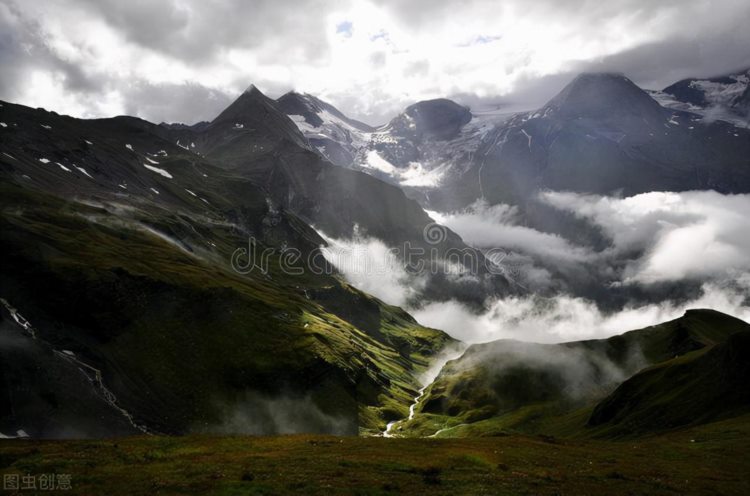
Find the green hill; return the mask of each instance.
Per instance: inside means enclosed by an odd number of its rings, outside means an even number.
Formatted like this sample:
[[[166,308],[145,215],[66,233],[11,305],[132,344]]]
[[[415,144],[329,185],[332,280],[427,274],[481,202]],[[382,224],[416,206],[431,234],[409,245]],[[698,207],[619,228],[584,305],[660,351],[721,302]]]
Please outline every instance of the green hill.
[[[704,348],[675,359],[647,368],[626,381],[595,407],[587,424],[607,435],[620,435],[633,436],[644,433],[703,423],[744,414],[750,410],[750,332],[745,331],[731,335],[727,340],[708,349]]]
[[[418,406],[413,420],[400,424],[400,434],[410,436],[480,436],[516,432],[577,436],[595,435],[605,430],[587,427],[587,422],[593,408],[630,377],[651,365],[681,363],[726,341],[736,333],[750,330],[750,325],[738,319],[712,310],[689,310],[683,317],[663,324],[625,333],[608,339],[583,341],[551,345],[502,340],[485,344],[471,346],[461,358],[449,363],[429,388]],[[666,427],[667,423],[648,424],[655,430]],[[669,389],[669,381],[659,385]],[[689,375],[691,370],[683,370],[682,374]]]

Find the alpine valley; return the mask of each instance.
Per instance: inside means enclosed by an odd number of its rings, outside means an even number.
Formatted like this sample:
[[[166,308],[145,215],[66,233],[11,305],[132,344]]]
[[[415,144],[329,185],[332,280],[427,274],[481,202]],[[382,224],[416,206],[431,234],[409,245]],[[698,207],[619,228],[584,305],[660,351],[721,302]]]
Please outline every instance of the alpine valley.
[[[431,494],[589,493],[607,483],[613,494],[687,493],[747,494],[750,489],[750,325],[711,295],[718,288],[735,296],[733,309],[748,307],[747,238],[744,205],[750,189],[750,70],[714,78],[684,80],[658,91],[644,90],[620,73],[581,73],[540,108],[511,113],[502,106],[472,109],[445,98],[416,102],[379,128],[357,121],[313,95],[290,92],[274,100],[252,85],[212,121],[193,124],[156,124],[128,116],[85,120],[0,101],[0,438],[0,453],[0,473],[76,473],[76,491],[117,494],[288,494],[410,493],[429,488]],[[726,223],[699,231],[718,234],[696,268],[688,257],[678,278],[663,264],[687,238],[668,237],[699,224],[705,212],[719,212]],[[378,279],[345,263],[362,261],[362,251],[393,264]],[[572,327],[540,338],[547,323],[552,329],[562,311]],[[444,313],[459,307],[467,319],[449,326]],[[488,239],[489,225],[500,226],[503,235]],[[641,313],[645,320],[607,318]],[[585,311],[600,317],[575,319]]]

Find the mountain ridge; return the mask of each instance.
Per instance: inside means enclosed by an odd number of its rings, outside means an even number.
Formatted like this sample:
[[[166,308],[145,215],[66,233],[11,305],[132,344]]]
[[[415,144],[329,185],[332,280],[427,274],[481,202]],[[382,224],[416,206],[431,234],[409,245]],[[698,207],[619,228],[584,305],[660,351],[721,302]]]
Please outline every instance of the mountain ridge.
[[[341,141],[330,135],[324,149],[338,147],[347,149],[334,163],[366,172],[398,185],[427,209],[449,211],[461,209],[481,198],[491,204],[506,203],[522,206],[532,191],[545,188],[604,194],[616,191],[628,195],[652,190],[681,191],[696,189],[715,189],[721,192],[744,192],[750,190],[746,164],[750,139],[750,132],[729,122],[709,120],[687,108],[672,108],[658,95],[644,91],[620,73],[583,73],[573,80],[546,104],[536,110],[511,114],[475,113],[468,122],[461,121],[445,136],[421,144],[422,138],[411,132],[408,111],[393,119],[397,124]],[[408,107],[413,108],[429,104],[421,102]]]
[[[0,410],[0,430],[4,435],[22,430],[36,437],[97,436],[138,432],[122,420],[124,413],[151,432],[180,433],[242,428],[231,415],[259,416],[260,433],[273,434],[283,427],[269,422],[255,406],[288,402],[309,415],[297,429],[354,434],[381,432],[390,418],[403,414],[419,384],[416,378],[439,350],[453,341],[445,333],[420,326],[407,314],[347,285],[330,267],[321,274],[291,275],[282,263],[285,250],[295,247],[304,258],[326,242],[296,214],[280,205],[259,186],[202,156],[192,130],[177,130],[178,139],[163,127],[128,117],[85,121],[3,102],[0,120],[9,124],[0,130],[1,244],[6,261],[0,274],[0,294],[18,313],[1,308],[0,342],[22,343],[25,352],[1,349],[0,375],[17,381],[9,390],[12,411]],[[250,240],[274,253],[265,272],[246,265],[250,260]],[[334,294],[349,307],[344,309],[325,294]],[[299,268],[305,258],[283,262]],[[81,370],[99,371],[88,380]],[[45,370],[59,370],[59,377],[50,377]],[[112,429],[100,426],[102,417]],[[76,401],[88,402],[76,410]]]

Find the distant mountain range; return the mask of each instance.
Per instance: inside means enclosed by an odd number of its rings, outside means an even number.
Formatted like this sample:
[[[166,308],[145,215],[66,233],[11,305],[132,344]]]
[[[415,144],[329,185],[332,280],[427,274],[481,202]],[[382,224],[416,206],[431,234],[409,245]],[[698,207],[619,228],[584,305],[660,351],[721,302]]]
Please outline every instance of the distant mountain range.
[[[696,78],[685,79],[671,85],[659,92],[652,92],[653,96],[665,106],[697,113],[710,120],[726,120],[742,127],[750,127],[750,68],[745,70],[722,76],[702,79]]]
[[[605,250],[608,242],[597,228],[567,212],[560,211],[540,198],[540,193],[552,190],[618,197],[626,197],[653,191],[675,191],[714,190],[721,193],[750,193],[750,128],[736,115],[729,120],[716,118],[710,108],[675,104],[675,97],[665,98],[665,93],[644,91],[622,74],[596,73],[579,75],[541,108],[521,113],[475,112],[444,98],[414,103],[385,125],[371,131],[345,121],[340,112],[322,111],[320,100],[305,94],[290,93],[282,97],[284,107],[318,153],[347,168],[364,172],[399,187],[428,211],[459,212],[472,209],[479,201],[483,206],[506,205],[514,211],[514,224],[562,238],[577,246],[591,246],[597,251]],[[623,287],[600,290],[600,282],[560,273],[559,263],[512,247],[504,247],[524,258],[533,258],[535,267],[554,275],[567,290],[606,305],[621,305],[636,298],[644,301],[651,297]],[[689,283],[666,289],[668,294],[685,296],[695,289]],[[527,282],[514,276],[511,258],[505,258],[510,278],[526,288]],[[748,79],[742,74],[731,77],[735,93]]]
[[[462,208],[481,198],[491,204],[504,203],[526,206],[535,190],[549,189],[604,194],[617,193],[628,195],[657,190],[678,191],[712,189],[722,192],[747,192],[750,188],[750,133],[747,114],[748,73],[707,80],[686,80],[666,88],[663,92],[646,92],[621,74],[581,74],[541,109],[514,114],[476,113],[446,99],[423,101],[409,107],[389,123],[373,131],[352,124],[313,96],[293,93],[282,96],[283,107],[318,151],[334,163],[366,172],[401,187],[426,208],[445,211]],[[330,110],[317,111],[324,105]]]

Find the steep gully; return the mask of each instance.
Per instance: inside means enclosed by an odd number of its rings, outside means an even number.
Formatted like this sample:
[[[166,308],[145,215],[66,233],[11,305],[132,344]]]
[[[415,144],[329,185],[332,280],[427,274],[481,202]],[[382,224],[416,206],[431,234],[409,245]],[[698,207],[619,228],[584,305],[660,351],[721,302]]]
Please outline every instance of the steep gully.
[[[409,414],[407,418],[389,422],[381,435],[387,438],[396,437],[395,430],[400,423],[413,420],[416,413],[416,409],[429,388],[436,380],[448,362],[461,357],[469,345],[462,343],[461,344],[448,350],[444,350],[435,360],[431,367],[423,374],[420,381],[422,385],[409,408]]]
[[[36,331],[29,321],[24,318],[6,299],[0,297],[0,303],[4,307],[16,324],[22,328],[31,338],[31,339],[51,348],[53,353],[59,358],[73,363],[86,377],[95,389],[109,405],[119,412],[133,427],[141,432],[148,434],[150,433],[147,428],[136,423],[132,415],[117,404],[117,399],[113,392],[107,388],[104,383],[102,374],[100,370],[78,359],[72,351],[66,350],[58,350],[53,348],[46,342],[38,338]],[[20,434],[23,430],[19,432],[19,437],[27,437]],[[10,437],[5,436],[0,433],[1,437]]]

